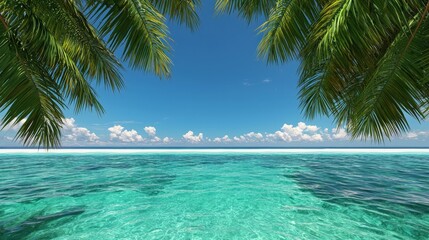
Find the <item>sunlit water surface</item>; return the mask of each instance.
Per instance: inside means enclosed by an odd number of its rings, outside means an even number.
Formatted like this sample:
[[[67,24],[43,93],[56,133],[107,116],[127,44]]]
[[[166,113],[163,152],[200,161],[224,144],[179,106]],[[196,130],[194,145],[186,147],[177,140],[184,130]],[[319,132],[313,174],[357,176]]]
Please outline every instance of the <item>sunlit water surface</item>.
[[[148,152],[124,153],[38,153],[32,154],[0,153],[0,239],[329,239],[429,239],[429,153],[301,153],[248,153],[203,153],[152,153]]]

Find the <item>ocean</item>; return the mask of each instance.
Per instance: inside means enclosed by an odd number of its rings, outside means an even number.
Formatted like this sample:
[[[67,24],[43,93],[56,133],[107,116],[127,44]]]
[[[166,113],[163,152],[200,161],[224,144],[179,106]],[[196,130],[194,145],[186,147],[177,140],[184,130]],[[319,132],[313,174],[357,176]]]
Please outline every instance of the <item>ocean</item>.
[[[34,150],[2,149],[0,153],[0,239],[216,239],[429,239],[429,149],[160,149],[66,149],[47,152]]]

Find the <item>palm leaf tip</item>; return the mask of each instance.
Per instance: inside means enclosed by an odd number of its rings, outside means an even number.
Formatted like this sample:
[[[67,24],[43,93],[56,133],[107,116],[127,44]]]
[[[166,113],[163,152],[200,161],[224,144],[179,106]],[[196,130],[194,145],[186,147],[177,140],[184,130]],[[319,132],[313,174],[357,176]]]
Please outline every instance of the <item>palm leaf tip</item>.
[[[116,50],[119,46],[123,46],[123,59],[129,63],[132,68],[139,68],[152,72],[161,77],[166,77],[170,76],[171,61],[168,55],[171,50],[169,43],[168,30],[165,18],[150,1],[128,0],[120,0],[108,5],[95,1],[88,6],[88,11],[91,17],[97,17],[102,16],[100,23],[100,33],[107,38],[107,42],[112,49]],[[159,5],[163,1],[157,1]]]
[[[157,8],[160,13],[168,17],[172,20],[176,21],[180,24],[186,25],[191,31],[195,31],[199,26],[200,19],[197,13],[197,9],[201,4],[201,0],[166,0],[162,1],[154,0],[150,0],[153,6]]]

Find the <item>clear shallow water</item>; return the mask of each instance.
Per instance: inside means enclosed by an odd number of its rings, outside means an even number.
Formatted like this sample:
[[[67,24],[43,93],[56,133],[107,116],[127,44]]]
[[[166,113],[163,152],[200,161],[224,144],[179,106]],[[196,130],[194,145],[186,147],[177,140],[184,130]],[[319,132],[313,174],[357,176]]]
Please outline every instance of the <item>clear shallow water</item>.
[[[82,154],[72,153],[28,154],[0,153],[0,239],[390,239],[429,239],[429,154],[398,153],[376,154],[350,153],[321,154],[275,153],[134,153],[130,154],[97,152]]]

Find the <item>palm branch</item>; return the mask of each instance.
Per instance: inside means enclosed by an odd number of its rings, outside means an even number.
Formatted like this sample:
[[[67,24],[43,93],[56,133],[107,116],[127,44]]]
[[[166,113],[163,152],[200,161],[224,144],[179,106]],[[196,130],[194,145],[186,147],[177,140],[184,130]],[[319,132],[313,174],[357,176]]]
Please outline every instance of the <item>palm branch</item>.
[[[378,0],[370,1],[348,0],[275,0],[264,6],[271,6],[266,21],[258,28],[263,36],[258,48],[259,55],[271,62],[281,63],[291,59],[301,59],[299,87],[301,107],[306,117],[311,118],[318,116],[332,116],[338,127],[346,127],[353,138],[370,139],[376,141],[384,141],[409,130],[408,119],[412,118],[421,121],[428,116],[428,73],[429,61],[427,53],[429,48],[428,19],[429,1],[417,0],[394,0],[390,1]],[[218,9],[229,12],[236,11],[248,20],[254,16],[248,13],[267,13],[268,9],[261,10],[259,6],[253,5],[253,9],[249,9],[246,4],[254,1],[239,1],[217,0]]]
[[[67,0],[63,1],[49,0],[39,1],[17,0],[2,0],[0,5],[0,112],[5,113],[0,123],[1,129],[27,119],[16,135],[25,145],[34,145],[47,148],[60,146],[61,132],[64,116],[62,111],[72,105],[78,113],[82,109],[96,110],[99,114],[104,111],[96,96],[94,85],[103,85],[112,90],[118,90],[124,85],[120,74],[121,62],[114,54],[119,48],[123,49],[121,58],[134,68],[152,72],[161,77],[169,77],[171,61],[168,56],[170,49],[168,32],[165,15],[194,30],[198,25],[198,17],[196,11],[199,1],[170,0],[166,1],[142,0],[94,0],[82,1]]]

